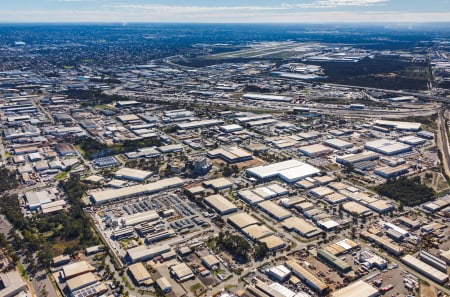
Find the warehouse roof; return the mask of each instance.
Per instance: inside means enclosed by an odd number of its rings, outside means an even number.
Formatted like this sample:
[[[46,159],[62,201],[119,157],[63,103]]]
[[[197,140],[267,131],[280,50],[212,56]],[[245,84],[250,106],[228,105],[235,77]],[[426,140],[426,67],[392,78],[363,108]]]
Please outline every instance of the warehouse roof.
[[[139,283],[143,282],[151,278],[151,276],[147,269],[145,267],[141,262],[133,264],[129,266],[128,267],[129,271],[132,275],[135,280]]]
[[[252,239],[255,240],[259,240],[263,238],[273,234],[274,232],[267,227],[263,225],[258,225],[254,224],[246,227],[242,229],[242,232]]]
[[[220,263],[219,259],[214,255],[213,254],[209,254],[209,255],[202,257],[201,259],[207,266],[211,267],[217,265],[221,264]]]
[[[283,248],[286,244],[279,236],[275,235],[272,235],[259,239],[259,241],[266,244],[269,250],[273,250],[281,248]]]
[[[324,145],[320,144],[312,144],[314,145],[309,145],[300,147],[298,150],[303,153],[307,155],[315,155],[326,154],[332,152],[332,149]]]
[[[380,139],[368,142],[365,144],[365,148],[371,150],[385,154],[389,155],[392,154],[396,154],[401,152],[410,150],[411,148],[410,146],[402,143],[390,140],[384,139]]]
[[[305,235],[315,233],[321,230],[318,229],[318,228],[304,220],[304,219],[297,217],[292,217],[283,221],[282,226],[289,230],[295,231],[297,232]]]
[[[153,193],[180,186],[182,186],[184,183],[183,179],[176,177],[172,177],[147,184],[143,185],[137,185],[123,188],[119,189],[111,189],[93,192],[90,193],[91,196],[94,203],[103,203],[114,200],[119,199],[140,195],[148,193]]]
[[[376,120],[375,123],[375,125],[381,126],[385,126],[395,128],[399,130],[417,131],[420,129],[421,125],[420,123],[410,122],[394,121],[380,120]]]
[[[268,165],[255,167],[253,168],[247,169],[247,173],[258,178],[263,179],[275,177],[279,177],[284,180],[288,182],[295,182],[303,178],[314,175],[320,172],[320,170],[310,165],[305,163],[298,160],[293,159],[285,161]]]
[[[293,260],[287,260],[286,262],[286,266],[287,266],[298,276],[309,281],[310,283],[314,285],[314,287],[321,291],[324,291],[329,288],[328,285],[323,282],[317,277],[310,272],[295,261]]]
[[[153,221],[159,219],[159,216],[157,212],[153,210],[148,210],[150,211],[140,212],[123,217],[122,216],[121,221],[124,226],[132,226],[145,222],[149,221]]]
[[[325,141],[324,140],[324,144],[332,147],[340,149],[350,148],[354,145],[351,143],[340,139],[334,138],[336,139],[329,139]]]
[[[222,189],[232,187],[233,183],[229,180],[226,178],[222,177],[211,180],[208,180],[203,182],[203,185],[214,188],[218,189]]]
[[[98,281],[96,279],[92,272],[88,272],[88,273],[83,274],[68,280],[67,281],[67,285],[69,289],[71,292],[75,291],[92,284]]]
[[[180,263],[171,267],[171,270],[176,277],[177,278],[181,281],[185,280],[193,276],[193,274],[191,270],[188,265],[184,263]]]
[[[217,195],[212,195],[205,198],[205,201],[214,208],[220,213],[224,213],[231,212],[237,210],[236,206],[234,204],[224,197],[222,195],[216,194]]]
[[[402,262],[403,262],[414,269],[418,271],[426,276],[431,278],[436,281],[437,281],[441,284],[445,283],[448,279],[449,277],[447,273],[444,273],[440,271],[426,263],[410,255],[407,255],[402,258]]]
[[[87,263],[89,262],[83,261],[78,261],[80,262],[73,263],[66,265],[63,266],[62,269],[64,273],[65,278],[68,279],[77,275],[95,270],[96,269]]]
[[[357,216],[366,214],[371,213],[370,209],[356,202],[352,201],[345,203],[342,205],[344,209],[345,210],[352,213],[356,213]]]
[[[246,213],[239,213],[229,217],[228,220],[230,222],[236,226],[241,229],[251,225],[260,224],[258,223],[260,222],[250,215]]]
[[[365,282],[361,280],[359,280],[343,288],[332,293],[332,297],[369,297],[378,296],[378,290]]]
[[[146,179],[153,173],[151,172],[132,168],[128,168],[124,167],[115,172],[115,177],[119,178],[137,180],[141,181]]]
[[[292,214],[290,211],[271,201],[264,201],[260,203],[259,202],[258,206],[265,211],[274,217],[279,220],[282,220],[291,216]]]

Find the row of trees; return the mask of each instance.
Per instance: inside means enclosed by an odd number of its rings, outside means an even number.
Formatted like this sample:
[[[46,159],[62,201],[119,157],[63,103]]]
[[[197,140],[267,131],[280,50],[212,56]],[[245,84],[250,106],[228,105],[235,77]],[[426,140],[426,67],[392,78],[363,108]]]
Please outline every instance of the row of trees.
[[[15,172],[11,171],[5,167],[1,167],[0,170],[0,193],[2,193],[9,190],[14,189],[18,186],[18,183]]]

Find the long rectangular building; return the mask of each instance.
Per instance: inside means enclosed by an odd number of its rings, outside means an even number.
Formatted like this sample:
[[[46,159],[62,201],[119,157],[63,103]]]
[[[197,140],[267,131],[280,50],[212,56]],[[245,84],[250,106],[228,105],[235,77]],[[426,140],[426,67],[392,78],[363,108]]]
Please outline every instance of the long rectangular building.
[[[312,288],[316,291],[321,294],[325,292],[329,289],[328,285],[320,280],[320,279],[303,267],[293,260],[287,260],[286,262],[286,266],[293,271],[292,272],[292,273],[301,279],[306,282],[306,284]]]
[[[438,270],[424,262],[410,255],[407,255],[402,258],[402,262],[419,272],[425,276],[440,284],[444,284],[448,281],[449,277],[448,274],[442,272]]]
[[[320,170],[313,166],[298,160],[293,159],[285,161],[268,165],[251,168],[246,170],[247,174],[256,178],[260,180],[267,180],[272,179],[279,178],[283,180],[288,183],[293,183],[298,181],[304,178],[318,174]]]
[[[169,178],[157,181],[156,182],[143,185],[136,185],[119,189],[111,189],[93,192],[90,193],[90,196],[93,203],[97,204],[101,204],[115,201],[126,198],[147,194],[155,193],[173,188],[180,187],[184,185],[184,180],[178,177]]]
[[[212,195],[205,198],[205,202],[210,206],[216,210],[216,212],[220,214],[220,215],[224,215],[235,212],[237,211],[237,207],[231,202],[220,194],[215,194],[217,195]]]

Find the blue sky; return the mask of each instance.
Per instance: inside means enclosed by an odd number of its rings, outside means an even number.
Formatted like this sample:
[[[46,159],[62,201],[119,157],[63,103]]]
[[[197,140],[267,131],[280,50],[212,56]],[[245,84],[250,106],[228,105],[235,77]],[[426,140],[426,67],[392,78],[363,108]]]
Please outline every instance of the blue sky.
[[[230,22],[247,23],[315,23],[338,22],[400,22],[404,23],[421,22],[450,22],[450,0],[301,0],[287,0],[283,1],[265,0],[191,0],[55,0],[1,0],[0,22],[189,22],[226,23]]]

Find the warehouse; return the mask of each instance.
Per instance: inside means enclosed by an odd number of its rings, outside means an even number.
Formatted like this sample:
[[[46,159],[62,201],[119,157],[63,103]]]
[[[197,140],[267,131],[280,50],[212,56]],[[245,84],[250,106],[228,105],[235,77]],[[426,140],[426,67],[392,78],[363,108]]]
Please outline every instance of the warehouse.
[[[302,236],[306,238],[310,238],[318,235],[322,233],[322,231],[313,225],[309,223],[303,219],[298,217],[292,217],[287,219],[282,223],[282,227],[286,229],[290,232],[295,232]]]
[[[281,221],[288,218],[292,216],[292,213],[288,210],[287,210],[275,203],[271,201],[264,201],[258,204],[258,205],[260,209],[268,214],[272,217],[279,221]]]
[[[71,257],[68,255],[63,255],[65,254],[61,255],[60,255],[53,258],[52,261],[53,266],[56,267],[64,265],[70,262],[71,261]]]
[[[157,278],[156,283],[161,290],[165,293],[167,294],[168,293],[171,291],[172,287],[170,283],[165,277],[162,277],[158,279]]]
[[[351,270],[351,266],[346,262],[324,249],[319,249],[317,252],[317,257],[332,268],[337,270],[338,272],[345,273],[349,272]]]
[[[28,290],[27,289],[27,285],[22,278],[18,271],[14,270],[13,271],[0,273],[0,296],[5,297],[11,297],[19,295],[20,292]]]
[[[335,193],[328,195],[324,197],[324,200],[329,203],[332,204],[339,204],[344,202],[348,199],[347,196],[343,195],[339,193]]]
[[[434,133],[430,131],[419,131],[417,134],[418,136],[426,139],[431,140],[434,138]]]
[[[222,147],[224,148],[219,148],[208,152],[207,157],[212,159],[219,158],[227,162],[228,163],[235,163],[242,162],[253,159],[253,155],[247,151],[238,147]]]
[[[387,261],[369,250],[364,250],[359,253],[359,259],[360,263],[368,263],[371,269],[371,267],[375,267],[381,270],[386,269],[387,267]]]
[[[231,216],[227,218],[229,224],[239,229],[240,230],[244,228],[252,225],[259,224],[259,221],[255,219],[255,218],[248,214],[243,212],[244,213],[239,213]]]
[[[372,151],[386,155],[395,155],[411,151],[412,150],[411,146],[398,142],[390,140],[384,139],[380,139],[374,141],[368,142],[365,144],[365,148]]]
[[[327,291],[329,290],[329,289],[328,285],[323,282],[313,274],[293,260],[287,260],[286,262],[286,266],[291,269],[292,273],[301,279],[306,282],[306,284],[312,288],[320,294],[322,294]]]
[[[382,213],[381,214],[389,212],[395,209],[394,205],[389,202],[385,200],[379,200],[366,204],[367,207],[378,213]]]
[[[215,256],[211,254],[208,255],[203,257],[202,257],[201,261],[204,266],[208,269],[213,270],[217,270],[219,267],[220,263],[219,259]]]
[[[377,289],[374,287],[368,284],[362,280],[359,280],[343,288],[332,293],[331,297],[375,297],[380,295]]]
[[[444,273],[436,269],[424,262],[418,259],[417,259],[410,255],[407,255],[402,258],[402,262],[409,266],[420,273],[441,285],[445,284],[448,280],[449,278],[447,273]]]
[[[152,172],[137,169],[129,168],[122,168],[115,172],[115,177],[121,179],[136,181],[141,182],[145,180],[151,176]]]
[[[153,210],[137,213],[122,217],[120,220],[120,222],[123,227],[128,226],[134,226],[141,223],[154,221],[159,219],[159,216],[157,212]]]
[[[170,266],[171,274],[178,282],[182,282],[195,278],[195,277],[191,270],[187,264],[183,263],[175,265],[171,267]]]
[[[51,191],[47,190],[42,190],[44,191],[34,192],[27,192],[25,193],[25,197],[29,210],[35,210],[37,209],[44,204],[46,204],[56,200],[56,198],[55,194]]]
[[[421,251],[419,254],[420,260],[445,273],[447,272],[447,266],[445,261],[440,259],[436,256],[426,251]]]
[[[426,141],[425,139],[414,136],[405,136],[398,139],[398,141],[399,141],[406,144],[414,146],[422,145],[426,143]]]
[[[216,194],[217,195],[212,195],[207,197],[204,199],[207,204],[212,207],[215,211],[221,215],[224,215],[232,213],[237,211],[237,207],[234,204],[224,197],[222,195]]]
[[[299,146],[298,151],[304,155],[311,157],[317,157],[319,156],[328,154],[332,152],[333,150],[330,148],[324,145],[320,144],[312,144],[314,145],[309,145],[300,147]]]
[[[240,230],[247,236],[247,237],[253,240],[259,240],[263,238],[274,234],[274,232],[270,229],[264,225],[259,225],[255,224],[246,227]]]
[[[269,251],[273,251],[284,248],[286,245],[286,244],[279,236],[275,235],[271,235],[258,240],[261,242],[266,244]]]
[[[289,192],[288,190],[277,184],[274,184],[266,186],[255,188],[257,189],[239,191],[238,196],[243,200],[251,205],[253,205],[265,200],[276,198],[288,194]]]
[[[223,122],[222,120],[209,119],[211,120],[206,120],[194,121],[185,123],[177,124],[177,128],[179,129],[186,130],[192,129],[203,128],[220,125],[224,123]]]
[[[302,196],[293,196],[295,197],[283,198],[279,201],[281,205],[286,208],[291,208],[297,205],[298,204],[306,201],[306,198]]]
[[[158,246],[152,245],[151,249],[147,246],[143,245],[129,249],[127,251],[127,256],[129,259],[131,263],[135,263],[149,260],[164,253],[169,252],[171,249],[169,245],[165,244],[163,245]]]
[[[411,131],[416,132],[420,130],[421,125],[420,123],[408,122],[395,121],[379,120],[375,120],[375,125],[386,127],[393,129],[404,131]]]
[[[274,279],[282,283],[283,282],[284,282],[290,277],[291,273],[291,272],[286,266],[282,265],[278,265],[278,266],[271,267],[271,268],[267,270],[267,274]]]
[[[64,274],[64,278],[67,280],[82,274],[95,271],[95,267],[92,266],[87,263],[89,262],[84,261],[80,261],[78,262],[69,264],[62,267],[62,270]]]
[[[365,217],[369,216],[373,214],[371,210],[364,206],[356,202],[352,201],[342,204],[342,209],[347,212],[357,217]]]
[[[256,100],[268,101],[285,102],[290,102],[294,99],[292,97],[276,95],[256,94],[251,93],[247,93],[242,96],[243,99]]]
[[[335,193],[333,190],[325,186],[319,186],[321,187],[317,187],[310,190],[309,193],[314,196],[318,198],[322,198],[324,197]]]
[[[232,124],[228,125],[220,126],[220,130],[226,133],[229,133],[241,131],[243,130],[243,127],[237,124]]]
[[[402,255],[404,251],[403,247],[397,245],[383,238],[365,231],[361,231],[361,237],[369,240],[372,241],[390,253],[395,255],[398,256]]]
[[[336,256],[347,253],[359,247],[359,245],[355,242],[349,239],[344,239],[337,242],[336,242],[324,247],[325,250],[332,254]]]
[[[152,277],[143,264],[139,262],[128,266],[128,271],[135,283],[140,286],[145,284],[149,284],[153,283]]]
[[[343,165],[349,164],[353,164],[366,161],[371,161],[379,159],[379,155],[377,153],[371,152],[362,152],[364,153],[346,155],[341,157],[338,156],[336,159],[336,162]]]
[[[395,177],[408,173],[409,167],[409,165],[399,165],[401,166],[392,167],[388,166],[376,168],[374,171],[374,173],[384,178],[388,179],[394,177]]]
[[[214,189],[219,191],[227,189],[232,187],[233,185],[233,183],[229,180],[226,178],[223,177],[215,179],[211,180],[208,180],[203,182],[203,186]]]
[[[89,272],[67,280],[67,286],[71,293],[72,292],[73,292],[81,289],[96,283],[97,281],[93,273]]]
[[[121,122],[125,124],[126,124],[134,122],[140,121],[139,117],[133,114],[128,114],[126,115],[121,115],[117,116],[117,119]]]
[[[146,194],[151,194],[155,193],[169,189],[184,186],[184,180],[178,177],[174,177],[161,180],[151,183],[143,185],[136,185],[119,189],[111,189],[93,192],[90,193],[91,199],[95,204],[101,204],[111,202],[122,199]]]
[[[324,144],[338,150],[343,150],[348,149],[353,147],[353,144],[349,142],[339,139],[335,138],[337,139],[331,139],[324,141]]]
[[[183,145],[179,144],[170,144],[172,145],[159,146],[161,147],[155,148],[159,151],[164,154],[175,153],[182,152],[184,149]]]
[[[320,170],[310,165],[295,159],[290,160],[281,162],[268,165],[251,168],[246,170],[246,173],[250,176],[254,177],[262,181],[266,181],[271,179],[280,178],[284,181],[288,183],[294,183],[304,178],[318,174]]]
[[[250,190],[243,190],[238,192],[238,196],[245,202],[251,205],[255,205],[260,202],[265,200],[264,199],[264,198],[255,193],[254,191]]]

